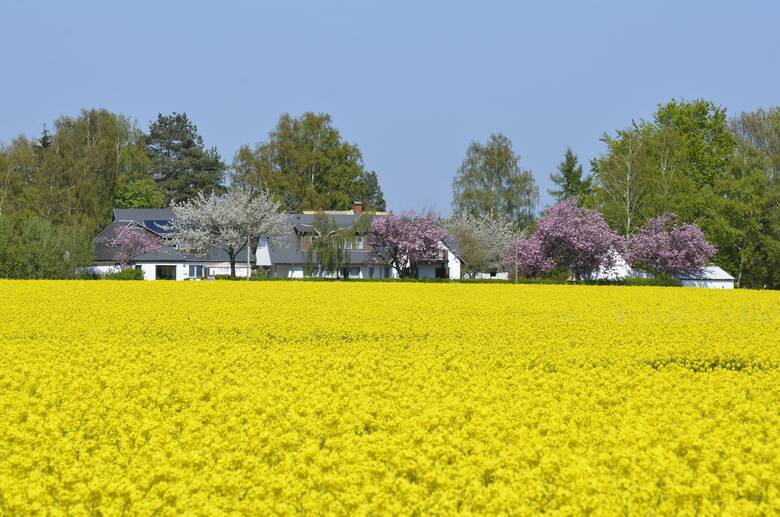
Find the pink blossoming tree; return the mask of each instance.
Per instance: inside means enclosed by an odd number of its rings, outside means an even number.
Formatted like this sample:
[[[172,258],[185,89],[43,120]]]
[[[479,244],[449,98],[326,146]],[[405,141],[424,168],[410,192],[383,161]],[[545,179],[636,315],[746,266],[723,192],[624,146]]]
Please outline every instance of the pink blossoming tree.
[[[369,236],[369,243],[376,257],[381,261],[390,263],[401,278],[411,276],[418,263],[431,262],[439,260],[442,255],[440,243],[445,236],[445,232],[439,225],[438,218],[431,214],[419,216],[411,211],[400,216],[392,215],[377,217],[372,221],[372,226]]]
[[[650,220],[645,227],[629,238],[627,245],[626,261],[631,265],[650,269],[657,273],[672,275],[683,273],[694,273],[698,271],[712,259],[717,249],[707,241],[701,229],[696,225],[691,223],[675,224],[673,214],[666,214]]]
[[[116,259],[119,263],[121,268],[125,269],[136,256],[151,252],[160,250],[160,239],[146,231],[136,226],[130,226],[122,227],[115,229],[115,237],[110,241],[110,245],[118,248],[115,254]]]
[[[518,263],[518,273],[522,272],[525,276],[535,276],[551,270],[553,266],[565,268],[571,271],[575,281],[586,279],[601,268],[612,268],[617,254],[623,251],[624,240],[610,228],[598,211],[577,206],[577,198],[570,198],[557,204],[540,220],[534,233],[530,239],[518,241],[508,254],[505,262],[513,267],[516,259]]]
[[[543,252],[542,244],[540,240],[532,237],[527,239],[519,239],[510,241],[504,263],[507,268],[516,273],[517,276],[522,276],[530,278],[535,278],[552,270],[554,266],[554,261]]]

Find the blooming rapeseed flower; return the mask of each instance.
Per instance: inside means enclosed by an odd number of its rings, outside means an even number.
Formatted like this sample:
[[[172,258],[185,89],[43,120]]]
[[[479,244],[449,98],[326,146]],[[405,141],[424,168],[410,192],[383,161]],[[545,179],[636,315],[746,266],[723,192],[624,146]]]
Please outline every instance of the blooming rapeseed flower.
[[[275,514],[550,513],[777,514],[780,510],[780,294],[771,292],[619,287],[255,282],[109,282],[0,281],[0,514]]]

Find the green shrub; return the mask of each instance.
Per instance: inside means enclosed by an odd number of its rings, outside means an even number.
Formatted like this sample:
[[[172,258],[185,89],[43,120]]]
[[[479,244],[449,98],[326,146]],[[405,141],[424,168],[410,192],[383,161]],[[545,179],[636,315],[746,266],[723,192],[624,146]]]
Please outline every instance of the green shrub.
[[[106,280],[144,280],[144,275],[142,269],[129,268],[113,273],[109,273],[101,277]]]

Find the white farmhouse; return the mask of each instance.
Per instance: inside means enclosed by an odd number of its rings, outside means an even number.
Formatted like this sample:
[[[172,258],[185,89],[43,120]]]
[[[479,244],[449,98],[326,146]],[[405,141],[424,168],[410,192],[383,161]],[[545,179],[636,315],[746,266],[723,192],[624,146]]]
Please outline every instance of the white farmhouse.
[[[116,257],[117,249],[110,244],[119,228],[135,226],[147,232],[153,237],[161,240],[163,245],[160,250],[135,257],[130,266],[143,271],[146,280],[200,280],[231,273],[228,254],[220,248],[212,248],[204,255],[200,256],[183,253],[171,246],[166,246],[164,239],[173,218],[172,209],[124,209],[114,208],[112,222],[102,230],[94,240],[95,261],[89,269],[94,273],[103,274],[118,271],[119,267]],[[236,276],[245,277],[261,267],[273,278],[303,278],[306,269],[309,247],[316,234],[315,226],[319,217],[326,216],[340,228],[353,228],[362,213],[362,206],[356,202],[350,211],[301,212],[288,215],[289,232],[271,247],[266,239],[260,239],[257,248],[240,251],[236,263]],[[341,277],[357,279],[374,278],[395,278],[398,274],[391,265],[377,260],[368,243],[368,234],[357,232],[345,242],[345,248],[349,250],[349,264],[338,272]],[[440,242],[440,259],[417,266],[415,273],[418,278],[460,278],[463,264],[456,241],[448,236]],[[337,272],[319,271],[315,264],[311,275],[321,277],[335,277]],[[388,212],[373,213],[371,217],[384,217]]]
[[[205,255],[200,256],[183,254],[171,246],[165,246],[164,240],[160,250],[135,257],[131,266],[143,271],[145,280],[200,280],[220,275],[230,275],[230,266],[228,254],[224,250],[217,248],[210,249]],[[103,274],[118,271],[119,267],[116,258],[116,248],[111,245],[111,241],[115,238],[117,229],[129,226],[135,226],[147,232],[154,238],[163,240],[173,218],[173,211],[169,209],[126,209],[114,208],[112,222],[102,230],[94,240],[95,263],[88,269],[94,273]],[[236,276],[246,277],[251,271],[251,266],[255,261],[254,252],[245,249],[237,257]],[[250,267],[246,267],[249,259]]]
[[[391,264],[379,260],[370,248],[367,233],[358,230],[358,220],[362,214],[362,204],[354,203],[351,211],[305,211],[288,215],[289,232],[273,245],[269,245],[267,240],[261,239],[256,253],[258,266],[266,269],[271,278],[303,278],[306,274],[308,255],[312,240],[318,237],[317,224],[323,216],[340,228],[356,228],[355,233],[345,240],[345,249],[349,250],[349,263],[339,273],[342,278],[359,279],[384,278],[397,278],[398,274]],[[417,278],[439,278],[460,279],[463,262],[455,239],[449,236],[440,242],[440,258],[435,261],[418,265],[415,272]],[[321,271],[314,265],[310,276],[321,277],[333,277],[337,272]],[[374,219],[388,216],[389,212],[377,212],[370,214]]]

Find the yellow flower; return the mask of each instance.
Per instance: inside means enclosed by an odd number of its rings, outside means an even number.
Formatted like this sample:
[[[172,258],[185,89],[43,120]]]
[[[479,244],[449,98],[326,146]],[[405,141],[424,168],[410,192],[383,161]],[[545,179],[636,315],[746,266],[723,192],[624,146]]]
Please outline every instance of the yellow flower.
[[[780,513],[780,294],[769,292],[617,287],[259,282],[216,283],[0,281],[0,350],[0,514],[109,515],[132,514],[366,514],[535,513],[612,515],[622,513],[766,515]]]

